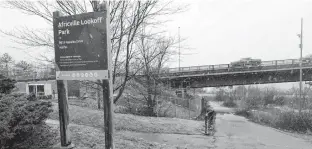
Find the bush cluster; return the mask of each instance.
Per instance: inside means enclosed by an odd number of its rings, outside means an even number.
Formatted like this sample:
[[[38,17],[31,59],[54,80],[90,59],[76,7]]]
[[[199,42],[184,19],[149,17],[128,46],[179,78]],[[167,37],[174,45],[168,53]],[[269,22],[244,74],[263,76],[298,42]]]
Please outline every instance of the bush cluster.
[[[38,98],[40,99],[52,99],[52,95],[45,95],[40,97]]]
[[[235,89],[231,91],[225,92],[224,90],[219,92],[215,100],[224,101],[223,105],[227,106],[231,106],[231,102],[234,102],[231,98],[237,101],[238,105],[238,109],[235,114],[246,117],[251,120],[255,122],[267,125],[275,128],[292,131],[301,132],[312,132],[312,112],[305,112],[299,113],[298,111],[289,109],[281,110],[273,107],[277,106],[282,106],[287,104],[285,96],[280,96],[275,88],[263,90],[255,87],[243,88],[242,86],[239,90]]]
[[[223,106],[228,107],[235,107],[238,105],[235,103],[236,97],[236,96],[232,94],[231,93],[231,92],[223,90],[224,89],[219,89],[221,90],[218,90],[215,97],[215,101],[223,101]]]
[[[11,93],[14,88],[15,88],[15,85],[16,81],[9,78],[7,78],[0,74],[0,94],[7,94]]]
[[[300,114],[297,112],[289,111],[286,111],[279,113],[274,125],[277,127],[282,129],[295,131],[299,132],[303,132],[303,133],[312,131],[312,113],[306,112],[304,112]]]
[[[268,106],[269,105],[284,105],[286,100],[284,96],[279,96],[276,90],[268,91],[262,90],[258,88],[254,87],[245,88],[243,87],[239,87],[233,90],[227,91],[223,89],[219,89],[216,93],[215,100],[218,101],[223,101],[223,106],[230,107],[234,107],[238,106],[242,109],[248,109],[246,110],[252,109],[256,109]],[[240,105],[237,105],[235,101],[240,101]]]
[[[223,106],[228,107],[236,107],[237,105],[234,100],[234,99],[230,97],[231,98],[229,98],[223,102]]]
[[[281,111],[276,109],[274,110],[269,111],[251,110],[241,109],[236,111],[236,114],[239,115],[243,116],[249,119],[254,122],[263,124],[279,129],[290,131],[294,131],[304,133],[311,132],[312,130],[312,113],[308,112],[303,112],[300,114],[299,112],[291,111]]]
[[[229,97],[228,92],[224,91],[226,90],[221,89],[216,92],[215,100],[218,101],[224,101]]]
[[[17,94],[13,93],[4,95],[4,93],[0,99],[0,131],[1,149],[20,149],[39,148],[43,148],[51,144],[51,134],[48,127],[44,122],[47,118],[49,113],[52,112],[52,104],[49,102],[39,101],[32,95],[27,96],[22,94]]]

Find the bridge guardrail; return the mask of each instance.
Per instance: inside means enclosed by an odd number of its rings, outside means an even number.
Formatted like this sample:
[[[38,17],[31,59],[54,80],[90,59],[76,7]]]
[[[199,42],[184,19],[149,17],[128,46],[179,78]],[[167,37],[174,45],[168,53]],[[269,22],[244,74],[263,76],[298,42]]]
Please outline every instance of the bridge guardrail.
[[[278,69],[285,68],[292,68],[299,67],[300,61],[301,60],[295,59],[289,59],[285,60],[281,60],[267,61],[262,61],[261,65],[259,66],[239,67],[231,67],[231,65],[230,64],[210,65],[197,66],[185,67],[180,67],[180,71],[179,68],[170,68],[163,71],[162,70],[163,74],[175,74],[179,73],[196,72],[216,73],[228,72],[243,71],[262,70]],[[303,67],[306,66],[312,66],[312,62],[311,61],[309,62],[303,62]]]

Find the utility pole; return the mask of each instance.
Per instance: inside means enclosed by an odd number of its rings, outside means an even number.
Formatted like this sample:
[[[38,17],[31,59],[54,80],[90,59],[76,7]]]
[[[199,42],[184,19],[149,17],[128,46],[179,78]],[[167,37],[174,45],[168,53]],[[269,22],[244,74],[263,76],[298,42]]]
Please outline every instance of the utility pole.
[[[178,51],[179,57],[179,72],[180,70],[180,27],[178,27],[178,31],[179,41],[179,53]]]
[[[179,51],[178,53],[179,55],[179,72],[180,70],[180,27],[178,27],[178,31],[179,41],[179,49],[178,47]],[[181,82],[180,86],[179,84],[179,91],[181,91],[181,96],[183,100],[183,91],[181,89],[183,84],[182,83],[184,82]],[[177,110],[177,103],[176,105],[175,108],[176,106],[175,111],[177,117],[177,115],[176,108]]]
[[[299,92],[299,100],[300,106],[299,113],[301,113],[302,108],[303,104],[302,99],[302,55],[303,43],[302,38],[303,40],[303,18],[301,18],[301,32],[299,36],[300,38],[300,47],[299,45],[300,49],[300,77]]]
[[[189,119],[191,119],[191,110],[190,103],[191,105],[190,101],[190,97],[186,97],[188,98],[188,103],[189,115]]]

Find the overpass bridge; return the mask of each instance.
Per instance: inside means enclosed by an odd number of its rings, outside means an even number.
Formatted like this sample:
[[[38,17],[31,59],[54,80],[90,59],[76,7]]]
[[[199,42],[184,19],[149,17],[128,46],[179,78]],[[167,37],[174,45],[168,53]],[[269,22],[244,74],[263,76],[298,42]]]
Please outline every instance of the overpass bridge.
[[[188,87],[193,88],[214,87],[227,86],[242,85],[257,84],[278,83],[287,82],[295,82],[299,81],[300,75],[300,63],[298,59],[289,59],[285,60],[262,61],[260,65],[256,66],[246,67],[234,67],[229,64],[212,65],[198,66],[186,67],[174,68],[170,68],[162,71],[160,76],[164,83],[174,88],[179,88],[177,87],[186,88]],[[302,63],[303,77],[303,81],[312,81],[312,61],[307,61]]]
[[[158,75],[163,83],[172,87],[173,88],[186,88],[188,87],[193,88],[212,87],[229,86],[240,85],[259,84],[274,83],[291,82],[295,82],[299,81],[299,74],[300,64],[298,59],[288,59],[285,60],[262,61],[260,65],[255,66],[241,67],[234,67],[229,64],[209,65],[197,66],[174,68],[163,69]],[[302,64],[303,74],[303,81],[312,81],[312,61],[306,61]],[[55,80],[55,75],[43,75],[34,77],[33,76],[23,77],[14,77],[18,81],[30,81],[51,80]],[[138,73],[137,77],[141,77],[144,75],[142,73]],[[48,74],[56,74],[51,72]]]

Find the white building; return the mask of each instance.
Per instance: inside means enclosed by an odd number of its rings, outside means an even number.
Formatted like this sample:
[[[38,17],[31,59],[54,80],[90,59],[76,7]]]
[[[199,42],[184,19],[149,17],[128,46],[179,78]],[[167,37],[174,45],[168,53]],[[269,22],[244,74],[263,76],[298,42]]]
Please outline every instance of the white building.
[[[56,85],[56,81],[54,80],[49,80],[47,81],[34,81],[22,82],[18,82],[16,83],[16,87],[17,87],[19,92],[28,94],[33,93],[38,97],[53,95],[54,92],[56,95],[57,90]]]

